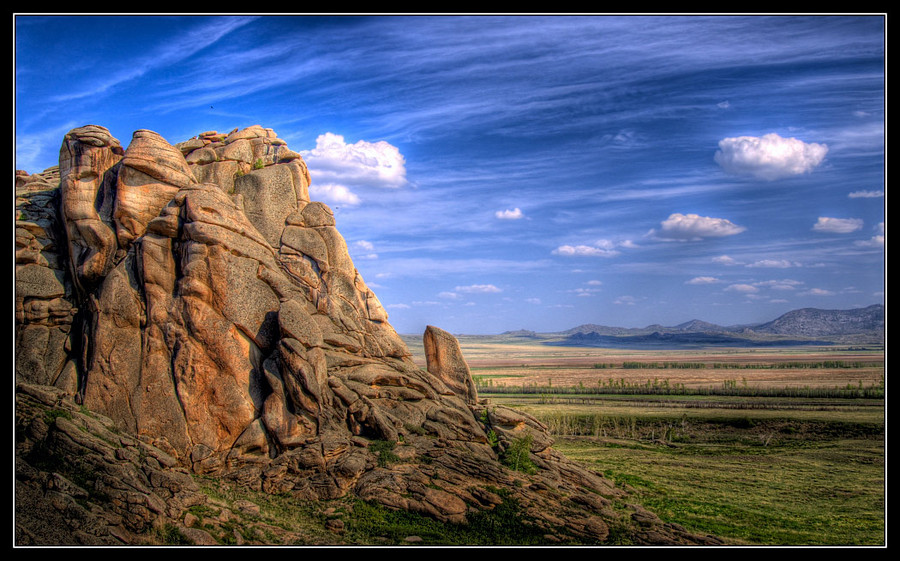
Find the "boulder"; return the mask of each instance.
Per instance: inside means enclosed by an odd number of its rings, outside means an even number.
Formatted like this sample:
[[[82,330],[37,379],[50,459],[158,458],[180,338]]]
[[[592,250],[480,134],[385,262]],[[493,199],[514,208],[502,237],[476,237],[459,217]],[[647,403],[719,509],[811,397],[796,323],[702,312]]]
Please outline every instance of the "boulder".
[[[458,343],[455,337],[445,331],[433,326],[427,326],[423,338],[428,372],[437,377],[458,396],[470,404],[476,404],[478,399],[476,389],[470,374],[469,369]]]

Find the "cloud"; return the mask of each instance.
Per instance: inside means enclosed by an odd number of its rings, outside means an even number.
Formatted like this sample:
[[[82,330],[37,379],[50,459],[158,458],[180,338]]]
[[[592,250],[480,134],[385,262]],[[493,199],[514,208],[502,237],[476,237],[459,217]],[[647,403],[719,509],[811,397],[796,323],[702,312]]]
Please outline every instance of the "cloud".
[[[613,257],[619,255],[621,252],[614,248],[619,247],[636,247],[629,241],[617,243],[604,239],[596,241],[593,245],[562,245],[552,251],[553,255],[570,256],[607,257]]]
[[[863,190],[849,193],[848,196],[850,198],[877,198],[884,197],[884,191],[880,190]]]
[[[773,259],[763,259],[750,264],[746,267],[755,268],[784,268],[797,267],[801,266],[799,263],[783,259],[779,260]]]
[[[329,183],[313,184],[309,186],[310,194],[313,199],[332,204],[342,204],[354,206],[360,204],[360,198],[344,185]]]
[[[623,295],[615,299],[613,303],[617,305],[626,305],[631,306],[636,304],[639,300],[638,298],[631,296],[627,295]]]
[[[754,286],[769,288],[775,290],[794,290],[804,282],[791,279],[783,279],[781,280],[775,280],[763,281],[754,283]]]
[[[454,287],[456,292],[468,293],[478,293],[482,294],[493,293],[498,293],[503,291],[501,289],[492,284],[483,284],[479,285],[475,285],[461,286]]]
[[[820,296],[830,296],[834,294],[834,292],[824,289],[817,288],[813,288],[803,293],[803,295]]]
[[[512,210],[506,209],[508,210],[499,211],[495,212],[496,218],[503,220],[515,220],[523,218],[525,216],[519,208],[516,208]]]
[[[746,228],[735,224],[726,219],[700,216],[696,214],[688,214],[674,213],[661,223],[661,229],[658,234],[653,229],[647,234],[663,240],[692,241],[699,240],[704,238],[729,236],[738,234],[746,230]]]
[[[713,262],[729,266],[736,265],[740,265],[741,263],[731,257],[726,255],[722,255],[712,259]]]
[[[827,144],[807,143],[794,138],[783,138],[773,132],[760,137],[743,136],[722,139],[719,143],[719,150],[714,154],[714,159],[726,172],[741,175],[749,175],[766,180],[772,180],[810,172],[823,161],[828,151]]]
[[[611,250],[584,245],[573,246],[569,245],[563,245],[552,251],[553,255],[572,256],[610,257],[617,256],[620,252],[615,250]]]
[[[759,290],[758,288],[752,285],[748,284],[733,284],[728,286],[725,290],[731,292],[737,292],[745,294],[756,294]]]
[[[855,242],[855,245],[862,247],[883,247],[885,242],[884,233],[884,222],[880,222],[875,228],[878,233],[874,236],[868,240]]]
[[[586,288],[580,287],[575,289],[567,291],[570,293],[574,293],[579,297],[588,297],[595,293],[602,291],[598,288]]]
[[[539,298],[527,298],[525,302],[536,305],[540,305],[541,303],[541,299]]]
[[[347,144],[343,136],[328,132],[317,137],[315,149],[300,152],[308,166],[312,180],[311,190],[316,184],[332,185],[332,189],[342,189],[349,193],[351,189],[374,187],[389,188],[398,188],[407,185],[405,159],[398,148],[385,141],[371,142],[360,140],[353,144]]]
[[[862,228],[864,220],[852,218],[848,219],[825,217],[819,217],[816,224],[812,228],[814,231],[828,233],[837,233],[842,234],[854,232]]]
[[[685,282],[685,284],[692,285],[703,285],[714,284],[722,281],[718,278],[706,276],[702,276],[698,277],[695,277]]]

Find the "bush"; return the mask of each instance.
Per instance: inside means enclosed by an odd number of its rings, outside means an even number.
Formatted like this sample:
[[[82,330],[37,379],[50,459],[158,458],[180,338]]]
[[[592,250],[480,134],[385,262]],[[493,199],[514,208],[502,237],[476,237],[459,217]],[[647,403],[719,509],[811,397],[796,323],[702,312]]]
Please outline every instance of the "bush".
[[[515,471],[519,471],[528,474],[532,474],[536,472],[537,468],[530,457],[530,450],[533,439],[533,435],[530,434],[523,437],[513,440],[501,454],[500,459],[503,464]]]

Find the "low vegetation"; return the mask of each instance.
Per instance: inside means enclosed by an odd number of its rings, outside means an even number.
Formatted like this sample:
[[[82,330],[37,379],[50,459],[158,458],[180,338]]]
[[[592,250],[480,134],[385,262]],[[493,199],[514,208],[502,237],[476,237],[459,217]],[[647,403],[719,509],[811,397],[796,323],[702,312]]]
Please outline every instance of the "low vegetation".
[[[493,488],[487,489],[504,500],[493,509],[469,513],[466,524],[442,523],[430,517],[405,510],[392,510],[378,504],[347,497],[331,501],[301,501],[287,494],[273,495],[241,488],[216,479],[202,478],[198,480],[210,502],[190,508],[190,514],[196,518],[194,526],[208,533],[221,545],[246,544],[291,545],[543,545],[554,543],[530,519],[515,499],[505,490]],[[154,531],[150,537],[154,543],[173,545],[190,544],[190,538],[172,524]],[[253,504],[256,508],[253,513],[241,512],[241,505]]]
[[[547,425],[556,438],[555,448],[571,458],[583,462],[630,492],[630,498],[669,522],[677,523],[696,533],[709,533],[737,545],[885,545],[885,377],[883,357],[861,352],[859,358],[827,359],[820,350],[772,352],[763,359],[751,351],[719,352],[713,360],[694,360],[699,353],[640,353],[640,357],[598,362],[598,352],[570,349],[584,355],[565,361],[558,355],[514,363],[515,356],[505,355],[503,363],[478,362],[479,396],[530,413]],[[735,380],[726,374],[739,369],[750,377]],[[653,371],[664,376],[642,380],[634,376]],[[598,380],[598,369],[611,374]]]

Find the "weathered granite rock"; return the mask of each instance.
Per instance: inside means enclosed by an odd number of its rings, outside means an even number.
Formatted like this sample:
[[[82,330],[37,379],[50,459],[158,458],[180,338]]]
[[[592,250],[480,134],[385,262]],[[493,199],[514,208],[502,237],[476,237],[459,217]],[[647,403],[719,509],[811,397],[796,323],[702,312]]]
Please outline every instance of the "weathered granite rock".
[[[91,292],[113,267],[115,254],[118,247],[113,219],[113,209],[115,198],[115,187],[118,175],[118,165],[124,153],[118,141],[103,127],[89,125],[74,129],[65,136],[60,152],[60,169],[61,216],[68,239],[68,259],[73,272],[72,280],[82,296]]]
[[[116,203],[115,214],[117,238],[121,247],[126,248],[136,239],[144,234],[148,222],[157,216],[162,208],[170,201],[178,190],[191,185],[197,182],[181,153],[153,131],[139,130],[134,133],[132,140],[124,156],[116,187]]]
[[[61,390],[19,383],[16,394],[16,507],[16,541],[18,545],[118,545],[140,543],[150,529],[179,519],[188,508],[207,501],[187,471],[178,467],[175,458],[149,443],[118,431],[111,419],[79,409]]]
[[[457,340],[451,335],[445,331],[433,326],[427,326],[423,338],[428,372],[440,379],[457,395],[463,399],[469,404],[474,404],[478,402],[477,392],[468,367]]]
[[[68,250],[60,217],[59,168],[55,167],[39,174],[16,173],[15,281],[16,355],[16,378],[36,384],[56,385],[74,395],[77,390],[77,371],[68,351],[73,346],[69,340],[77,309],[75,305],[74,287],[67,273]]]
[[[113,519],[91,512],[71,515],[68,510],[92,492],[81,482],[22,469],[22,504],[34,505],[40,487],[66,490],[54,512],[95,526],[95,531],[68,537],[79,543],[117,543],[185,506],[173,495],[160,495],[156,488],[174,478],[132,463],[134,453],[146,454],[189,473],[218,475],[248,489],[309,499],[336,499],[350,495],[427,515],[448,523],[465,523],[468,513],[515,499],[547,533],[563,532],[587,543],[602,543],[609,535],[608,520],[619,520],[610,505],[625,495],[618,487],[555,452],[547,428],[529,415],[480,402],[457,340],[442,330],[429,326],[424,336],[428,370],[420,369],[388,321],[387,313],[354,266],[329,206],[309,199],[309,174],[302,159],[269,129],[253,126],[223,134],[211,130],[174,147],[153,131],[137,130],[127,151],[103,127],[89,126],[72,130],[64,139],[58,173],[17,174],[16,376],[23,402],[66,400],[65,410],[70,417],[76,402],[101,416],[104,431],[132,435],[112,438],[79,416],[77,426],[60,417],[50,426],[23,419],[43,453],[63,457],[90,451],[91,486],[110,490]],[[696,538],[645,517],[644,541],[696,543]],[[536,473],[515,472],[501,461],[514,448],[527,456]],[[210,539],[185,520],[184,531],[200,543]],[[22,448],[25,467],[32,452]]]

